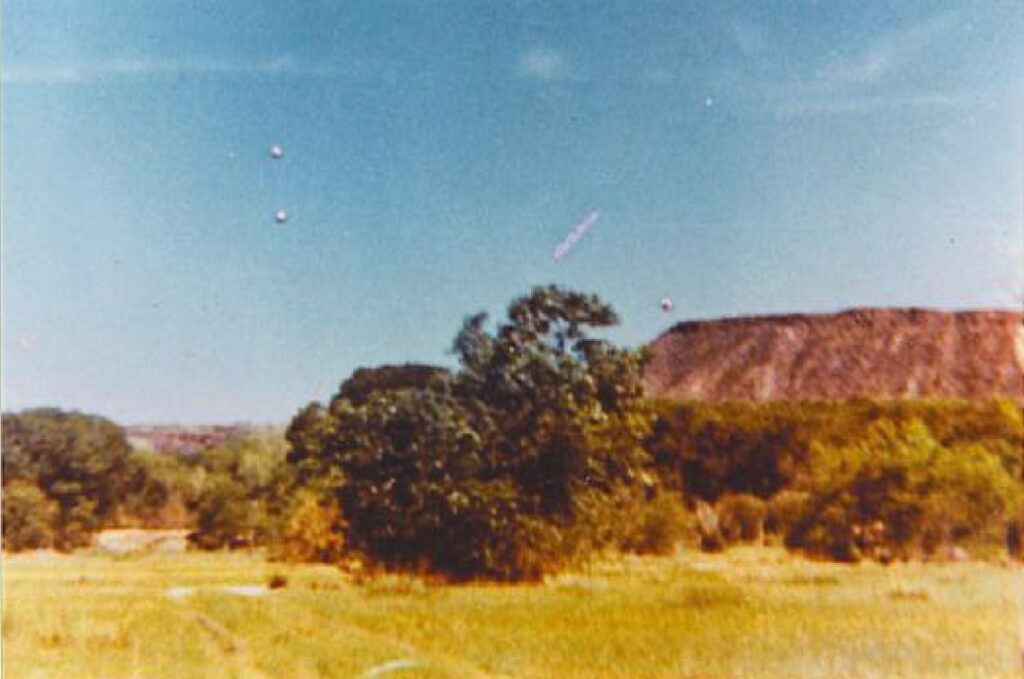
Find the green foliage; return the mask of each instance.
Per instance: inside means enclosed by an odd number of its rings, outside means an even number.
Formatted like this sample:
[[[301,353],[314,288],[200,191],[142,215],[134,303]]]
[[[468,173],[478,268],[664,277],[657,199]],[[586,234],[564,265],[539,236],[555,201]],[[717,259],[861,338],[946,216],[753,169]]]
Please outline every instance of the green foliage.
[[[206,480],[202,491],[196,501],[194,509],[197,525],[192,537],[196,545],[204,549],[215,549],[231,545],[235,541],[243,541],[247,544],[255,544],[255,533],[264,518],[256,501],[248,498],[243,486],[224,475],[213,475]]]
[[[134,472],[129,491],[123,500],[119,521],[122,525],[138,524],[148,528],[182,528],[188,526],[191,519],[187,507],[195,504],[195,485],[196,463],[188,457],[172,453],[137,452],[131,453],[131,462]]]
[[[726,542],[750,542],[761,541],[764,535],[766,512],[766,503],[758,497],[748,494],[728,494],[721,497],[716,504],[716,509],[722,534]]]
[[[770,497],[790,481],[794,470],[806,458],[809,432],[802,425],[799,412],[788,413],[776,407],[747,404],[712,405],[708,404],[659,402],[656,406],[658,416],[647,444],[662,480],[667,486],[683,492],[689,498],[711,501],[728,492]]]
[[[883,423],[902,425],[919,420],[941,446],[958,448],[977,444],[995,455],[1011,477],[1020,478],[1024,430],[1019,406],[1008,400],[994,400],[980,403],[939,399],[925,400],[876,401],[860,399],[845,402],[763,403],[733,403],[721,404],[658,402],[655,407],[658,416],[647,444],[663,483],[684,493],[690,499],[714,500],[724,493],[749,493],[765,499],[800,482],[809,469],[812,447],[817,443],[837,447],[855,444],[872,425]]]
[[[308,490],[299,490],[293,499],[279,537],[273,546],[273,555],[283,560],[301,562],[336,562],[342,557],[344,524],[341,517],[340,509],[336,501],[332,499],[325,502],[315,493]]]
[[[862,440],[843,447],[815,444],[809,473],[800,486],[809,496],[786,536],[786,545],[840,560],[855,560],[865,555],[882,558],[932,552],[940,544],[1000,533],[1009,514],[1019,510],[1022,486],[1009,474],[996,453],[978,444],[950,448],[939,443],[920,420],[912,420],[901,425],[881,421],[870,428]]]
[[[363,405],[373,393],[414,389],[424,389],[436,379],[445,377],[448,371],[443,368],[418,364],[405,364],[398,366],[387,365],[374,368],[359,368],[341,385],[337,398],[346,400],[355,405]]]
[[[212,549],[236,545],[253,546],[267,544],[279,531],[277,517],[283,516],[291,485],[290,472],[284,463],[286,450],[284,440],[272,434],[230,441],[203,452],[198,458],[191,508],[195,516],[196,528],[191,538],[201,548]]]
[[[53,409],[40,409],[14,413],[4,413],[2,422],[3,454],[2,458],[4,487],[18,480],[34,485],[58,505],[58,517],[55,524],[55,547],[65,549],[88,544],[92,533],[114,518],[137,476],[130,449],[121,428],[104,418]]]
[[[5,485],[3,493],[3,545],[5,550],[15,551],[53,547],[56,537],[56,525],[59,513],[58,505],[46,496],[44,492],[31,482],[15,480]]]
[[[678,546],[692,532],[691,519],[680,498],[669,493],[661,493],[651,500],[643,504],[639,511],[635,521],[634,527],[622,545],[625,550],[639,554],[664,555],[673,553]]]
[[[616,323],[615,313],[597,298],[546,286],[510,304],[507,321],[490,333],[483,314],[468,319],[453,343],[461,368],[454,375],[431,369],[410,381],[393,379],[393,368],[379,376],[366,370],[345,383],[327,410],[313,404],[299,413],[287,431],[291,460],[301,484],[333,477],[331,493],[339,499],[347,525],[346,546],[374,562],[393,568],[431,571],[459,578],[532,579],[625,538],[626,522],[614,520],[643,500],[647,455],[641,444],[649,429],[650,417],[641,400],[641,356],[590,337],[586,330]]]
[[[800,519],[810,495],[806,492],[797,490],[787,489],[781,491],[772,497],[766,505],[765,528],[766,532],[778,535],[785,535],[789,533]]]

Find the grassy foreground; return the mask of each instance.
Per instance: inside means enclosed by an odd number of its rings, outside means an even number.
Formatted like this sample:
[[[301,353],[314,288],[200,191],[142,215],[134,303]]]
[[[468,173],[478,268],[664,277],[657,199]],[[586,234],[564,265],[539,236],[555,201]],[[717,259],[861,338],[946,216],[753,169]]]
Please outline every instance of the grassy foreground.
[[[855,566],[809,563],[772,549],[740,549],[721,556],[687,555],[658,559],[618,559],[539,586],[431,586],[390,575],[359,586],[331,567],[269,565],[257,557],[223,554],[131,557],[6,557],[4,564],[3,657],[5,678],[115,678],[512,677],[1019,677],[1020,571],[989,564]],[[221,589],[227,586],[264,585],[273,573],[288,577],[286,588],[268,591]]]

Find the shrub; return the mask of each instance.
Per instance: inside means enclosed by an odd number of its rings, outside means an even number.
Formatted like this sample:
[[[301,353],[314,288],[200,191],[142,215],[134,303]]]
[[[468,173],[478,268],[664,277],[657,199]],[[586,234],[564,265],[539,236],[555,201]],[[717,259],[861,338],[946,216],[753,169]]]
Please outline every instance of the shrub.
[[[954,449],[939,444],[919,420],[900,425],[884,422],[871,427],[862,442],[846,447],[816,446],[811,473],[803,485],[809,496],[786,534],[786,545],[846,562],[866,555],[886,561],[894,556],[909,556],[916,552],[929,554],[942,545],[969,538],[999,539],[999,526],[1020,506],[1021,486],[1010,476],[996,454],[979,445],[959,446]]]
[[[55,525],[58,518],[58,505],[47,497],[35,484],[24,481],[13,481],[4,488],[2,503],[3,533],[3,545],[5,550],[14,551],[54,547],[56,537]]]
[[[777,535],[786,535],[792,529],[799,519],[809,498],[809,494],[801,491],[787,489],[779,492],[770,499],[766,505],[765,526],[766,532]]]
[[[765,501],[750,494],[729,494],[721,497],[716,505],[722,535],[726,542],[754,542],[763,540],[766,511]]]
[[[79,497],[76,503],[69,506],[65,505],[61,507],[57,540],[57,545],[60,549],[68,550],[89,545],[95,532],[102,527],[102,520],[97,510],[97,501]]]
[[[839,562],[855,562],[860,560],[862,555],[854,540],[855,535],[850,518],[842,506],[832,505],[819,506],[810,502],[806,509],[807,513],[801,519],[785,536],[785,545],[791,549],[802,549],[811,554],[826,557]]]
[[[280,517],[286,513],[291,481],[285,463],[285,443],[282,437],[255,435],[250,437],[231,441],[204,451],[196,462],[197,467],[194,471],[191,508],[195,515],[196,529],[192,536],[193,542],[202,549],[266,545],[275,534]]]
[[[337,562],[342,556],[344,527],[337,502],[332,499],[324,501],[315,494],[307,490],[301,490],[295,497],[292,508],[285,520],[284,527],[272,551],[275,556],[286,560],[304,562]]]
[[[254,509],[240,484],[225,475],[213,475],[208,477],[197,500],[195,509],[197,529],[191,536],[196,545],[203,549],[216,549],[228,546],[240,540],[252,542],[256,516],[252,515]]]
[[[679,498],[667,493],[662,493],[644,504],[630,533],[625,540],[623,546],[625,550],[641,554],[651,554],[662,555],[671,554],[690,531],[690,518]]]

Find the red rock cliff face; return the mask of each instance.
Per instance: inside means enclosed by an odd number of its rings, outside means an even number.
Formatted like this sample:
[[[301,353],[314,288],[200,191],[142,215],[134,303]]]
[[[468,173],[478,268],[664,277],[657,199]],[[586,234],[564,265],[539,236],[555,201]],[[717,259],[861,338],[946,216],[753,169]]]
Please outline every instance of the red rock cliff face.
[[[856,309],[834,314],[788,315],[682,322],[651,343],[651,358],[644,375],[649,394],[668,398],[716,401],[741,400],[749,401],[919,397],[955,397],[975,400],[1002,394],[1024,403],[1024,315],[1011,311],[946,312],[920,309]]]

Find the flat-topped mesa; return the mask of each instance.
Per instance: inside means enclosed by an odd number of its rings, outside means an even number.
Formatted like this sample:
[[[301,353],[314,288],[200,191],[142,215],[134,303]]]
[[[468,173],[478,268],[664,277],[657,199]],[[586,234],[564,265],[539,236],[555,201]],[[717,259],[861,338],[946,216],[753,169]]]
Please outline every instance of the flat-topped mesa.
[[[675,325],[650,344],[651,357],[645,371],[645,384],[650,395],[678,400],[733,401],[840,400],[859,397],[880,398],[946,397],[975,400],[1006,396],[1024,404],[1024,314],[1018,311],[988,310],[950,312],[916,308],[857,308],[833,314],[795,314],[688,321]]]

